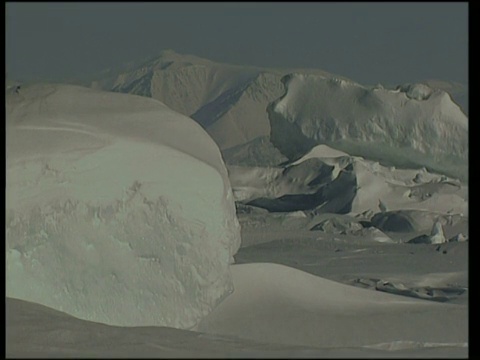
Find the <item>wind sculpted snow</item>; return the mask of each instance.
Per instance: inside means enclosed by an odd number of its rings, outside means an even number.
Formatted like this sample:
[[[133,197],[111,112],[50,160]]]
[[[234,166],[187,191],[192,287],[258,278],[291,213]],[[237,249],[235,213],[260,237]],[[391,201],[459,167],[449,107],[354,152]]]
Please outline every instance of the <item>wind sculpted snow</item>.
[[[296,161],[272,167],[252,167],[228,165],[229,173],[235,198],[237,202],[263,208],[273,212],[287,212],[301,210],[310,210],[316,213],[350,213],[356,215],[367,213],[378,214],[376,221],[382,231],[380,218],[386,218],[390,211],[403,212],[400,218],[410,211],[433,213],[430,218],[443,214],[447,217],[461,217],[468,216],[468,187],[459,181],[440,174],[431,173],[424,169],[418,170],[400,169],[384,166],[376,162],[347,154],[319,144],[303,157]],[[396,224],[406,230],[411,227],[419,231],[432,226],[431,221],[425,226],[416,225],[425,216],[414,215],[418,219]],[[382,211],[379,207],[379,202],[385,207]]]
[[[368,346],[396,341],[425,343],[430,342],[453,343],[466,343],[468,336],[466,307],[425,301],[357,288],[312,275],[283,265],[262,263],[235,265],[231,266],[237,290],[222,303],[200,323],[199,331],[222,334],[267,342],[322,347],[335,347]]]
[[[8,296],[45,305],[83,319],[115,325],[128,326],[162,325],[180,328],[192,327],[234,289],[228,268],[240,244],[239,226],[227,173],[218,147],[203,129],[192,120],[171,110],[156,100],[131,95],[108,93],[75,86],[40,84],[22,87],[18,93],[11,91],[7,92],[6,247],[6,291]]]
[[[440,90],[435,90],[423,84],[405,84],[391,91],[380,86],[368,88],[347,80],[314,75],[293,74],[283,77],[286,91],[283,96],[269,105],[268,109],[271,126],[271,142],[292,161],[304,155],[316,145],[324,144],[352,155],[359,156],[378,161],[390,166],[417,168],[425,167],[430,170],[459,178],[465,182],[468,172],[468,119],[447,93]]]

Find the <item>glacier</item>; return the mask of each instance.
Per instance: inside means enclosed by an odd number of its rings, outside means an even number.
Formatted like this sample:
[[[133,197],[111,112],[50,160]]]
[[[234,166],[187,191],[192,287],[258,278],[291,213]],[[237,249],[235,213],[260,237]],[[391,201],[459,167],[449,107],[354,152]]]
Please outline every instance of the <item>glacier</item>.
[[[448,93],[422,84],[405,84],[393,89],[386,89],[381,86],[366,87],[349,80],[312,74],[301,74],[297,73],[288,75],[282,78],[285,88],[285,94],[270,104],[267,109],[271,127],[270,142],[291,160],[297,160],[317,145],[323,144],[350,154],[378,161],[385,165],[401,167],[420,168],[424,167],[431,171],[466,180],[468,176],[468,119],[458,105],[454,103]]]
[[[105,92],[72,85],[38,84],[22,86],[18,93],[7,87],[6,102],[6,296],[44,305],[82,319],[119,326],[165,326],[187,329],[193,327],[234,289],[229,267],[240,244],[240,231],[228,175],[218,147],[206,132],[194,121],[170,109],[159,101],[139,96]]]

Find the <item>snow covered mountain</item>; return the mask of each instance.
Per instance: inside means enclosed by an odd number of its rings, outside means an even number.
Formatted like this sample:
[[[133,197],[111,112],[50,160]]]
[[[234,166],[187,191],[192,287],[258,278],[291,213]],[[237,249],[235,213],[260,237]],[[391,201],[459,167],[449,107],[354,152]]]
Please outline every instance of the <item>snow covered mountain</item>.
[[[266,108],[268,104],[283,94],[282,76],[297,69],[281,69],[241,66],[218,63],[190,55],[181,55],[167,49],[158,56],[139,65],[131,65],[126,69],[103,74],[90,84],[92,87],[110,91],[122,92],[151,97],[161,101],[174,110],[193,118],[205,128],[222,150],[244,144],[259,137],[269,135],[270,129]],[[325,71],[304,69],[305,72],[329,76]]]
[[[394,90],[387,90],[380,86],[368,88],[347,80],[314,75],[292,74],[283,78],[286,89],[285,94],[270,105],[268,110],[271,127],[271,141],[282,153],[292,160],[298,159],[317,145],[324,144],[352,155],[380,161],[384,164],[409,168],[418,168],[425,167],[431,170],[466,180],[468,173],[468,119],[447,93],[440,90],[435,90],[423,84],[408,84],[400,86]]]
[[[222,65],[191,55],[181,55],[170,50],[162,52],[159,57],[147,60],[144,64],[132,65],[125,71],[116,71],[103,77],[97,81],[92,81],[92,87],[106,89],[114,91],[152,97],[163,102],[172,109],[185,115],[190,116],[206,104],[214,100],[223,93],[244,83],[256,76],[258,72],[256,68],[246,69],[240,66]]]
[[[217,145],[198,124],[155,100],[138,96],[110,93],[75,86],[38,84],[23,87],[18,91],[7,89],[6,111],[6,290],[7,296],[42,304],[82,319],[122,326],[148,326],[152,325],[188,328],[193,326],[233,290],[229,267],[240,244],[239,227],[227,172]]]
[[[417,147],[444,148],[444,140],[441,135],[443,125],[433,126],[432,122],[443,123],[446,118],[461,118],[460,123],[466,123],[466,119],[445,91],[457,97],[463,106],[468,99],[468,91],[463,85],[437,80],[424,81],[432,90],[423,85],[404,85],[395,90],[386,90],[379,86],[373,88],[361,86],[346,78],[317,69],[282,69],[241,66],[218,63],[190,55],[181,55],[169,50],[140,64],[132,64],[124,69],[108,72],[98,76],[90,85],[96,88],[151,97],[161,101],[171,108],[194,119],[203,126],[219,146],[227,163],[238,165],[275,165],[285,160],[275,147],[280,145],[277,140],[273,147],[270,141],[271,126],[266,108],[271,103],[298,102],[299,109],[306,103],[317,104],[313,107],[309,106],[311,112],[318,112],[316,121],[312,119],[307,131],[317,131],[317,125],[331,132],[338,117],[343,121],[349,109],[362,119],[346,133],[339,136],[354,140],[352,144],[343,144],[342,150],[352,150],[354,155],[378,157],[379,150],[371,148],[367,151],[356,149],[359,145],[354,132],[368,133],[366,141],[384,141],[387,136],[404,147],[401,153],[406,155],[401,162],[426,153]],[[301,75],[309,85],[305,85],[304,90],[294,94],[292,89],[297,82],[299,76],[290,76],[293,72]],[[447,161],[457,163],[457,152],[463,152],[465,145],[462,139],[457,145],[452,158],[448,157]],[[420,161],[422,165],[437,170],[442,170],[428,159],[431,154],[440,155],[434,149],[430,155]],[[412,130],[418,135],[428,123],[429,132],[419,139],[408,132],[412,125],[421,128]],[[411,94],[426,91],[424,100],[411,99]],[[309,143],[313,134],[301,139],[302,146],[311,147]],[[375,134],[370,125],[379,131],[385,127],[386,136]],[[286,92],[282,79],[285,75],[288,79],[287,96],[283,96]],[[328,85],[320,84],[318,79],[333,79]],[[392,147],[393,154],[399,161],[397,147]],[[445,131],[464,131],[446,126]],[[446,159],[436,158],[432,161],[437,163]],[[388,149],[380,146],[382,154]],[[445,152],[453,152],[446,146]],[[424,120],[412,120],[419,117]],[[433,139],[425,140],[429,135]],[[451,140],[458,140],[454,135]]]

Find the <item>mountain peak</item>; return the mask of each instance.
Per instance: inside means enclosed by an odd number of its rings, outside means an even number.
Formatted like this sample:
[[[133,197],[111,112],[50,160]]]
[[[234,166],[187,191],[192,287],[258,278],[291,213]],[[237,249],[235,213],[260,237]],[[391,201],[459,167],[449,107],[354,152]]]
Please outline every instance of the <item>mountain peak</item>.
[[[200,64],[212,64],[213,62],[207,59],[202,58],[194,55],[186,54],[181,54],[172,49],[166,49],[161,51],[159,55],[155,57],[153,61],[154,63],[175,62],[181,63]]]
[[[175,51],[176,50],[171,49],[165,49],[161,51],[160,54],[161,58],[162,56],[166,56],[181,55],[179,54]]]

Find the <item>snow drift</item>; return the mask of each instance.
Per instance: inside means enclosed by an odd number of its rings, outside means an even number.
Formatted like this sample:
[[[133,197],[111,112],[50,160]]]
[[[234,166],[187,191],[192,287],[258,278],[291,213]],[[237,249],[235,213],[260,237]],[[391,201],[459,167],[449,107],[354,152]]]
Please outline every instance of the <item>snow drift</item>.
[[[78,319],[67,314],[41,305],[16,299],[6,298],[6,336],[5,349],[7,358],[122,358],[130,359],[141,358],[191,358],[195,359],[228,358],[253,358],[264,357],[275,358],[286,356],[295,358],[300,357],[316,358],[329,351],[321,349],[277,344],[264,344],[247,340],[224,336],[214,336],[197,332],[166,327],[119,327]],[[350,353],[371,354],[372,350],[360,349],[351,349]],[[378,349],[372,353],[378,356],[387,352]]]
[[[431,358],[442,357],[449,358],[466,357],[469,348],[463,343],[446,343],[397,342],[374,345],[370,347],[346,348],[324,348],[265,343],[221,335],[214,335],[165,327],[117,327],[78,319],[56,310],[37,304],[16,299],[6,298],[6,333],[5,350],[7,358],[182,358],[206,359],[217,358],[329,358],[335,357],[346,358],[398,358],[427,357]]]
[[[18,94],[9,89],[6,99],[6,160],[6,296],[38,303],[62,311],[82,319],[122,326],[158,325],[185,328],[192,327],[232,291],[232,280],[228,268],[240,244],[239,227],[229,181],[218,147],[203,129],[190,119],[171,110],[158,101],[138,96],[102,92],[80,87],[60,85],[34,85],[22,87]]]
[[[468,338],[468,312],[466,307],[452,304],[443,304],[362,289],[332,281],[282,265],[267,263],[232,265],[232,271],[236,288],[235,292],[224,301],[211,313],[200,322],[199,331],[233,336],[265,342],[320,347],[324,348],[370,346],[382,343],[400,342],[437,343],[466,343]]]
[[[228,166],[230,179],[236,201],[266,209],[272,212],[287,212],[301,210],[310,210],[316,213],[350,213],[355,215],[369,213],[368,220],[376,213],[375,223],[380,225],[391,211],[400,211],[435,212],[431,215],[436,217],[440,214],[457,217],[468,216],[468,186],[446,176],[429,172],[425,169],[413,170],[384,166],[376,162],[349,155],[324,145],[317,145],[304,156],[296,161],[273,167],[264,167]],[[411,220],[412,227],[421,232],[426,228],[431,229],[432,223],[429,219],[426,226],[414,224]],[[426,217],[416,215],[417,222]],[[379,204],[385,209],[380,213]]]
[[[409,84],[400,86],[393,90],[384,89],[380,86],[368,88],[347,80],[307,74],[291,74],[283,78],[286,90],[284,95],[269,105],[268,111],[271,128],[271,141],[282,153],[292,160],[300,158],[316,145],[324,144],[353,155],[379,161],[387,165],[402,167],[425,167],[431,170],[466,180],[468,172],[468,119],[447,93],[421,84]]]

